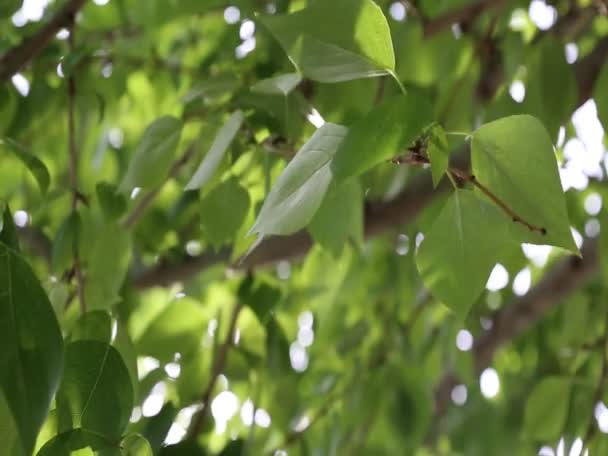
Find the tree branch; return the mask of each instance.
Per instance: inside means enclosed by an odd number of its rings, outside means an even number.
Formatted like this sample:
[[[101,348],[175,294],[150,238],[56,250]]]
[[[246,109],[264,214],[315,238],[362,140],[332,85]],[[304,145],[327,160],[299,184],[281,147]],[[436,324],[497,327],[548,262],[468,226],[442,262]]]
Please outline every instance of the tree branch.
[[[37,54],[44,49],[60,29],[69,26],[72,22],[76,14],[84,5],[87,0],[68,0],[64,6],[52,17],[50,21],[33,35],[25,39],[17,46],[9,50],[0,57],[0,82],[6,82],[16,73],[20,70]]]

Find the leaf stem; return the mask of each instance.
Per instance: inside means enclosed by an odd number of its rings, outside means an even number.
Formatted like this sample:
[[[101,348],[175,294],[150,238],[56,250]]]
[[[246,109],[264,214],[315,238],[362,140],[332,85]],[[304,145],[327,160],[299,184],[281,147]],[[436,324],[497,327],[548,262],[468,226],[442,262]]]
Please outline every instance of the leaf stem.
[[[463,136],[467,138],[472,136],[472,133],[468,132],[452,131],[448,131],[447,130],[446,135],[451,136]]]
[[[393,78],[396,82],[403,95],[407,95],[407,91],[402,83],[399,79],[397,75],[394,71],[390,70],[389,73]]]

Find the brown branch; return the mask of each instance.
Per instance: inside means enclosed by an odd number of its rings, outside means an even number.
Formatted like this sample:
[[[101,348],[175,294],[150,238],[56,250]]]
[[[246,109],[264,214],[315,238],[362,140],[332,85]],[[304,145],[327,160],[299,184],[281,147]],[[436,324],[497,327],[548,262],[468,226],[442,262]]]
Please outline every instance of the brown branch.
[[[142,197],[129,215],[123,220],[122,225],[125,229],[129,229],[135,226],[140,219],[159,194],[163,186],[171,179],[176,178],[182,168],[190,159],[194,152],[194,146],[190,146],[184,154],[184,155],[174,162],[165,180],[156,188],[152,190]]]
[[[503,345],[508,343],[537,322],[546,312],[594,276],[598,266],[598,257],[596,241],[586,240],[582,252],[583,258],[569,257],[559,262],[545,274],[538,284],[531,289],[526,295],[515,299],[494,315],[492,328],[476,340],[472,351],[476,372],[479,373],[490,365],[495,352]],[[439,417],[444,415],[450,404],[451,391],[459,382],[457,375],[451,370],[443,378],[434,391],[435,405],[435,426]]]
[[[211,397],[218,379],[225,367],[229,350],[233,344],[238,317],[243,306],[241,302],[237,302],[232,313],[227,334],[223,344],[220,346],[214,359],[210,381],[201,396],[202,408],[193,419],[189,429],[189,439],[196,439],[200,432],[207,416],[209,412]]]
[[[47,46],[61,28],[67,27],[73,23],[73,19],[78,11],[84,6],[87,0],[68,0],[64,6],[39,30],[33,35],[25,39],[17,46],[9,50],[0,57],[0,82],[7,82],[13,75],[19,71],[36,55]]]

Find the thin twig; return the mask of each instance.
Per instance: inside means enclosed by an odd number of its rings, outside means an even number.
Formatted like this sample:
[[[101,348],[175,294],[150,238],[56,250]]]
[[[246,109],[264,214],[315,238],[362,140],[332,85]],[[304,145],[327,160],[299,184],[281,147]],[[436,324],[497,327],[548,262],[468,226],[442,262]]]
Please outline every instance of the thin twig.
[[[67,111],[68,117],[68,150],[69,162],[68,166],[69,170],[70,185],[72,189],[72,196],[71,209],[73,213],[77,210],[78,202],[82,199],[78,190],[78,153],[76,145],[75,120],[75,110],[76,88],[75,76],[72,72],[67,79],[67,89],[68,107]],[[75,246],[73,254],[73,263],[81,314],[86,313],[86,306],[84,288],[84,282],[78,246]],[[71,53],[74,49],[74,15],[72,14],[70,18],[68,45]]]
[[[190,146],[184,154],[184,155],[174,162],[165,180],[156,188],[152,190],[142,197],[129,215],[123,220],[122,224],[123,228],[129,229],[136,225],[136,224],[141,218],[145,212],[153,202],[164,185],[171,179],[176,178],[181,169],[190,159],[194,152],[194,146]]]
[[[189,431],[189,439],[196,439],[202,428],[210,408],[210,400],[216,385],[218,379],[225,367],[229,350],[233,346],[237,320],[243,306],[241,302],[237,302],[232,313],[227,335],[222,345],[220,346],[214,359],[210,381],[201,396],[202,408],[193,419]]]

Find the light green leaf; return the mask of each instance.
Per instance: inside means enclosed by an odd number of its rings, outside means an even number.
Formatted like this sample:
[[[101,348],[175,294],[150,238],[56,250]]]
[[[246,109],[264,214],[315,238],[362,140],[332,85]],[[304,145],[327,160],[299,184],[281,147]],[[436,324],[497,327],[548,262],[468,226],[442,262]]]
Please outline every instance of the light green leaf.
[[[106,343],[112,345],[120,354],[129,372],[134,394],[136,396],[138,387],[137,360],[137,356],[132,342],[129,336],[125,325],[112,318],[107,311],[99,310],[87,312],[78,319],[70,335],[70,342],[74,342],[80,340],[92,340]]]
[[[128,423],[132,410],[134,397],[128,370],[118,351],[109,344],[93,340],[79,340],[68,344],[66,348],[64,376],[56,398],[59,423],[62,430],[79,427],[87,431],[93,432],[112,440],[119,439]]]
[[[36,180],[42,193],[46,193],[50,182],[50,176],[47,167],[39,158],[34,155],[26,148],[10,138],[4,137],[0,139],[0,145],[2,145],[13,153],[30,171]]]
[[[564,429],[569,410],[571,386],[571,380],[563,377],[546,377],[539,382],[533,389],[528,397],[525,408],[524,417],[524,428],[525,434],[534,439],[544,442],[553,441],[559,438]]]
[[[358,179],[350,179],[342,183],[336,184],[331,186],[320,207],[314,216],[308,228],[312,238],[322,246],[330,251],[336,257],[340,255],[346,242],[350,239],[360,246],[363,242],[363,193]]]
[[[234,139],[242,124],[244,119],[243,113],[239,110],[234,112],[219,131],[211,147],[191,179],[184,189],[189,190],[195,190],[200,188],[205,185],[217,169],[221,162],[228,148]]]
[[[480,199],[474,192],[467,190],[457,190],[450,197],[424,238],[416,254],[416,263],[425,285],[435,297],[451,308],[460,316],[464,316],[483,290],[492,269],[500,252],[511,241],[509,227],[511,222],[495,207]]]
[[[100,309],[109,309],[120,300],[119,292],[127,272],[131,256],[131,239],[129,233],[114,222],[103,224],[97,228],[95,239],[88,258],[87,280],[85,286],[85,297],[87,308],[91,310]]]
[[[130,434],[123,439],[121,443],[122,455],[125,456],[153,456],[153,452],[151,447],[149,443],[142,435],[138,434]]]
[[[243,224],[249,210],[250,202],[250,198],[247,190],[240,185],[237,178],[232,177],[216,187],[203,197],[201,203],[201,228],[204,238],[211,243],[214,247],[218,247],[233,240],[240,228]]]
[[[126,173],[119,187],[119,191],[126,193],[136,187],[149,188],[159,185],[166,177],[179,143],[182,129],[182,121],[170,116],[163,116],[154,121],[146,128],[140,141],[136,148]]]
[[[597,106],[598,116],[603,126],[605,131],[608,131],[608,63],[604,63],[593,90],[593,97]]]
[[[29,456],[34,448],[37,435],[47,415],[51,400],[59,384],[63,365],[63,343],[58,323],[48,298],[31,268],[18,251],[4,242],[12,236],[4,236],[12,229],[12,221],[7,208],[4,215],[4,225],[0,238],[0,348],[0,427],[1,441],[5,450],[13,449],[16,456]]]
[[[527,222],[546,229],[546,235],[536,232],[532,232],[520,223],[512,223],[512,234],[522,242],[537,244],[549,244],[579,253],[571,234],[566,204],[559,177],[556,159],[550,139],[543,125],[534,117],[527,115],[518,115],[500,119],[482,126],[473,134],[472,147],[472,170],[477,179]],[[505,220],[509,217],[504,213]]]
[[[79,235],[81,225],[81,221],[78,212],[72,211],[62,224],[57,232],[53,245],[51,255],[51,269],[56,273],[61,273],[73,264],[74,256],[78,249]]]
[[[298,73],[289,73],[287,74],[279,75],[274,77],[262,80],[256,83],[251,87],[251,91],[253,92],[270,95],[282,95],[286,96],[301,82],[302,78]]]
[[[262,22],[278,40],[298,70],[305,76],[321,82],[336,82],[388,74],[394,72],[395,62],[389,27],[380,7],[371,0],[335,0],[330,2],[320,1],[305,9],[289,15],[273,16],[265,16],[261,18]],[[327,18],[339,18],[329,27],[320,26]]]
[[[449,154],[447,138],[445,132],[441,126],[436,125],[429,131],[429,139],[427,147],[427,153],[431,163],[431,170],[433,183],[434,187],[437,187],[448,168],[449,164]]]
[[[93,432],[89,432],[82,429],[72,429],[56,436],[45,444],[38,452],[36,456],[78,456],[84,454],[102,456],[120,456],[119,445]],[[85,449],[92,451],[85,453],[80,452]]]
[[[412,93],[405,96],[396,96],[378,105],[360,120],[350,127],[349,132],[336,154],[331,166],[333,172],[338,179],[343,179],[363,173],[374,166],[402,153],[404,149],[413,142],[432,121],[432,110],[426,99]]]
[[[332,178],[330,167],[331,160],[347,132],[348,128],[338,125],[327,123],[318,129],[287,166],[277,180],[269,195],[264,202],[254,226],[250,229],[249,233],[259,233],[263,236],[275,234],[280,235],[291,234],[306,226],[310,221],[321,204]]]

